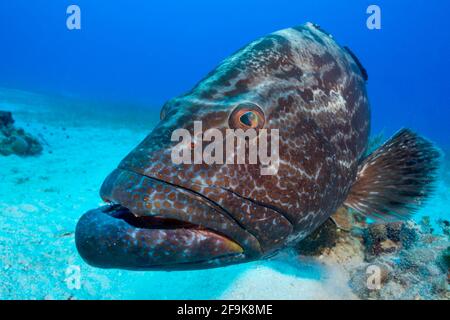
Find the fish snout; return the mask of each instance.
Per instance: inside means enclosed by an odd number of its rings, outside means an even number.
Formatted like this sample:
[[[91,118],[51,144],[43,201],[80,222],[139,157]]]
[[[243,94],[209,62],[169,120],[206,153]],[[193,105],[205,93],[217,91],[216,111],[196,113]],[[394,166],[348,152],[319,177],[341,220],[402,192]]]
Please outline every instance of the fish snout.
[[[76,230],[76,243],[78,251],[86,262],[96,267],[134,269],[138,270],[151,269],[155,270],[208,268],[257,259],[261,253],[257,241],[244,229],[235,223],[218,204],[212,202],[195,192],[160,180],[122,169],[117,169],[108,176],[101,188],[101,197],[111,205],[92,210],[84,214],[78,222]]]

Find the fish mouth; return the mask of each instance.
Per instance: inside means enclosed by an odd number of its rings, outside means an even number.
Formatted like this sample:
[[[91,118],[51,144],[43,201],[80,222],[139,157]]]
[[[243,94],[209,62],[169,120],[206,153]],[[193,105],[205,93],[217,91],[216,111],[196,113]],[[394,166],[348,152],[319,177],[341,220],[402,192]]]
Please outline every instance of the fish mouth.
[[[116,169],[105,181],[101,190],[102,199],[112,204],[86,212],[80,219],[76,227],[75,238],[78,251],[83,259],[92,266],[104,268],[116,268],[136,270],[178,270],[210,268],[252,260],[258,250],[249,235],[225,217],[215,205],[178,187],[126,170]],[[135,195],[146,189],[148,194],[158,195],[164,193],[166,197],[168,190],[176,195],[177,204],[172,202],[172,206],[152,207],[151,209]],[[187,210],[189,204],[194,210]],[[141,185],[141,190],[135,187]]]

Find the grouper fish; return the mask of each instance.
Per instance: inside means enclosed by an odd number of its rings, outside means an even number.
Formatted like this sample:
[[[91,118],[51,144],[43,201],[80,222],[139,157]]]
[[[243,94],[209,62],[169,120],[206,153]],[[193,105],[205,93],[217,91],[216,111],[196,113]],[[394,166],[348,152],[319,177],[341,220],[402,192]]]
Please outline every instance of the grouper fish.
[[[100,196],[108,205],[86,212],[77,223],[75,235],[78,252],[87,263],[95,267],[140,270],[178,270],[216,267],[270,257],[282,249],[297,243],[317,229],[342,205],[375,219],[408,219],[432,192],[440,155],[431,142],[406,129],[402,129],[372,153],[367,154],[370,125],[370,110],[366,87],[367,72],[351,50],[336,43],[332,36],[316,25],[308,23],[301,26],[285,29],[265,36],[247,45],[226,59],[188,92],[165,103],[161,111],[161,121],[139,145],[127,155],[102,184]],[[177,144],[171,137],[174,130],[181,128],[193,133],[195,121],[201,121],[204,130],[215,128],[226,134],[227,129],[277,129],[279,133],[279,165],[276,175],[261,175],[261,163],[238,164],[174,163],[171,158],[172,148]]]

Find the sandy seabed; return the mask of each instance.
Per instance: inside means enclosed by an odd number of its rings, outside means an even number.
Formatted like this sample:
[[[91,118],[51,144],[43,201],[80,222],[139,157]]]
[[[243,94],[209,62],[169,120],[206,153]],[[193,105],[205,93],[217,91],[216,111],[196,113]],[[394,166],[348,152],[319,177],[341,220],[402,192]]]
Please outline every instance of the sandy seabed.
[[[24,158],[15,156],[0,157],[0,299],[260,299],[352,299],[356,298],[347,284],[347,274],[338,267],[324,266],[319,260],[302,258],[288,253],[282,254],[269,261],[262,261],[216,269],[178,272],[136,272],[120,270],[106,270],[89,267],[78,255],[74,241],[74,230],[78,219],[86,211],[103,204],[97,192],[105,177],[116,167],[120,160],[146,136],[157,121],[158,115],[141,110],[117,111],[109,107],[72,106],[40,96],[18,91],[2,89],[0,93],[0,110],[12,111],[16,120],[16,125],[37,136],[44,144],[44,152],[41,156]],[[441,181],[438,193],[423,211],[430,215],[448,215],[449,185]]]

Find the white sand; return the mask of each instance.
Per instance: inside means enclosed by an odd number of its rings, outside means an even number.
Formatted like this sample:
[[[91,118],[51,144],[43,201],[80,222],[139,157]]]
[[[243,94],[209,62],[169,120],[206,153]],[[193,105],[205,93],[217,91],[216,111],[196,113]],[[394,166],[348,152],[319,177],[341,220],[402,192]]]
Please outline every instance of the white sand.
[[[78,219],[85,211],[102,205],[98,195],[99,187],[106,176],[130,150],[136,146],[150,130],[157,118],[153,115],[148,125],[143,122],[130,128],[122,113],[106,110],[108,122],[101,121],[100,112],[94,116],[85,109],[58,108],[53,101],[19,92],[0,90],[0,110],[13,110],[17,126],[22,127],[46,141],[45,152],[39,157],[21,158],[14,156],[0,158],[0,299],[112,299],[190,299],[236,298],[241,299],[323,299],[355,298],[346,284],[346,274],[338,268],[325,268],[316,262],[301,261],[288,256],[281,256],[271,261],[259,262],[216,269],[184,272],[135,272],[92,268],[84,263],[76,252],[73,233]],[[71,271],[80,269],[81,289],[74,288],[67,284]],[[437,206],[429,210],[440,210]]]
[[[224,299],[336,299],[357,299],[350,289],[347,284],[348,279],[345,271],[338,266],[326,267],[318,262],[313,260],[300,260],[294,257],[291,253],[286,252],[281,254],[273,260],[260,263],[242,273],[225,291],[220,297]]]

